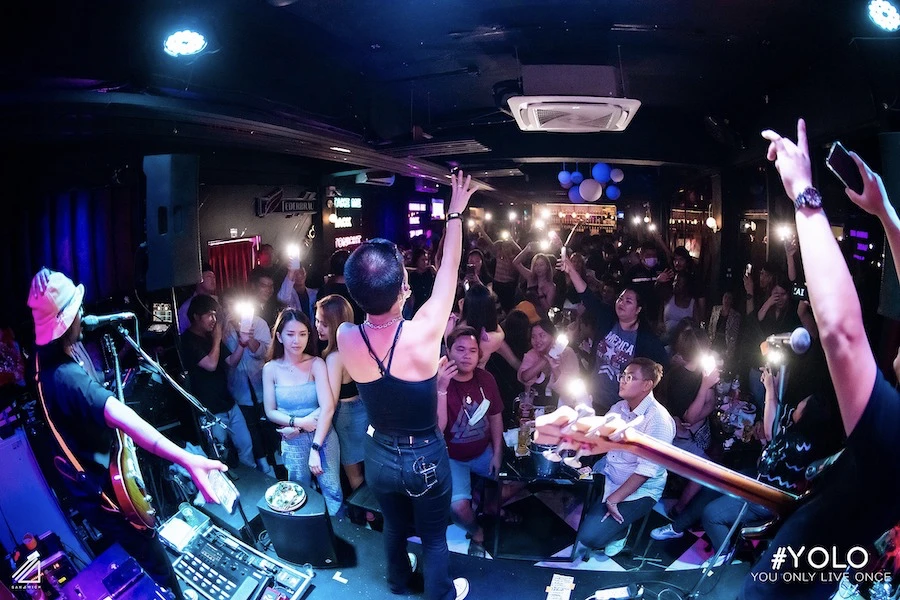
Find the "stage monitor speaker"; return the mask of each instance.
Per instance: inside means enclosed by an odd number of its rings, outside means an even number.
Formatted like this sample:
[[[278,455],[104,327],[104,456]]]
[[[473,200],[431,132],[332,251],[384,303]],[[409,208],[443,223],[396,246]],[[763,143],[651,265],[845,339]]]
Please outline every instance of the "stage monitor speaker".
[[[258,535],[264,527],[257,508],[257,500],[264,498],[265,491],[271,486],[277,484],[278,480],[250,467],[243,465],[238,465],[233,467],[229,467],[228,474],[232,479],[240,494],[240,501],[254,537]],[[225,530],[233,536],[239,539],[243,539],[248,545],[254,545],[255,539],[248,539],[250,535],[241,535],[244,522],[240,512],[236,509],[234,514],[229,514],[224,508],[217,504],[206,504],[198,507],[201,511],[210,516],[214,524]]]
[[[900,165],[900,132],[880,133],[879,138],[882,162],[881,172],[885,189],[895,209],[900,210]],[[894,258],[889,246],[885,243],[884,254],[885,254],[880,297],[879,314],[895,320],[900,320],[900,282],[898,282],[898,274],[894,266]]]
[[[168,154],[144,156],[143,167],[146,178],[146,201],[147,267],[146,286],[148,291],[195,284],[200,281],[201,271],[199,224],[199,158],[195,155]]]
[[[269,507],[264,497],[257,504],[257,508],[278,557],[295,564],[303,564],[308,563],[315,567],[337,567],[337,556],[335,540],[330,519],[326,509],[323,496],[312,488],[306,487],[307,502],[297,510],[287,513],[275,511]]]

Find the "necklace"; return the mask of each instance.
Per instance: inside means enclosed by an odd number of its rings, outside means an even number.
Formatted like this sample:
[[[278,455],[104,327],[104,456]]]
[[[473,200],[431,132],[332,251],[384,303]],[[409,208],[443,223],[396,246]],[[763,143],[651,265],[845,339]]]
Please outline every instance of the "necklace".
[[[380,330],[385,329],[402,320],[404,318],[401,316],[397,316],[383,323],[379,324],[375,324],[371,323],[367,318],[363,324],[374,330]]]

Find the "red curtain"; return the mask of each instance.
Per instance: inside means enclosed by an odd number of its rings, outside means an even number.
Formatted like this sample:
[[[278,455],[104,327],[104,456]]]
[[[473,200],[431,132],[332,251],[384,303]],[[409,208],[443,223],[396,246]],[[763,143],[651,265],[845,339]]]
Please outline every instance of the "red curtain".
[[[231,288],[245,289],[250,273],[255,264],[255,256],[259,241],[259,236],[255,237],[221,241],[211,241],[208,245],[208,253],[209,261],[217,277],[217,283],[220,290]]]

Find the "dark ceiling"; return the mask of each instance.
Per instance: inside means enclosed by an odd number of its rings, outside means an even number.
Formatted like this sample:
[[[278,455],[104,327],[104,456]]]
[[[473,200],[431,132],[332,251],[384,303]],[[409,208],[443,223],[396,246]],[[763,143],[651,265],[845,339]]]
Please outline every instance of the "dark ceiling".
[[[309,157],[333,172],[375,168],[440,180],[453,163],[473,171],[502,198],[526,198],[552,189],[561,162],[608,160],[621,164],[672,168],[689,176],[760,158],[758,132],[764,125],[789,130],[798,115],[807,116],[814,139],[861,131],[873,133],[894,127],[900,83],[900,45],[897,34],[879,32],[867,17],[865,0],[582,0],[530,2],[495,0],[316,0],[100,1],[21,3],[3,18],[13,31],[3,38],[2,134],[8,142],[33,145],[68,140],[167,142],[250,149]],[[522,133],[494,96],[495,85],[519,79],[522,65],[607,65],[616,68],[622,93],[643,103],[626,132],[575,134]],[[178,23],[204,27],[213,33],[211,52],[189,61],[171,59],[160,51],[163,34]],[[329,149],[335,145],[353,150],[348,156]]]

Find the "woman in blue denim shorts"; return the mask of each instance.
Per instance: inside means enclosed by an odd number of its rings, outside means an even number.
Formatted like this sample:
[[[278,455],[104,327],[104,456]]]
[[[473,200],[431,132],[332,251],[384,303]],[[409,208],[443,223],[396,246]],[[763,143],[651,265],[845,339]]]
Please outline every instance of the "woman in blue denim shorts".
[[[342,355],[337,346],[337,329],[343,323],[353,323],[353,309],[345,298],[336,294],[331,294],[317,301],[315,307],[315,326],[320,340],[328,343],[322,355],[326,362],[329,380],[333,394],[338,400],[333,420],[333,425],[340,443],[340,460],[352,490],[356,490],[364,481],[363,471],[364,449],[367,429],[369,422],[365,406],[359,395],[356,383],[350,376],[344,365]]]
[[[450,579],[446,531],[450,516],[451,485],[449,460],[443,436],[437,429],[437,372],[440,359],[440,344],[456,290],[458,269],[462,250],[462,214],[474,190],[469,179],[459,171],[452,176],[452,191],[444,238],[443,259],[435,278],[433,293],[411,320],[404,321],[401,310],[410,293],[404,260],[393,243],[380,239],[370,240],[356,249],[345,265],[344,274],[351,296],[367,314],[363,325],[341,324],[337,336],[345,367],[357,385],[374,431],[365,444],[366,481],[378,500],[384,516],[384,541],[387,558],[387,578],[391,591],[400,595],[409,591],[411,568],[405,548],[409,524],[413,524],[422,541],[426,596],[431,600],[460,600],[468,595],[469,585],[465,578]]]

